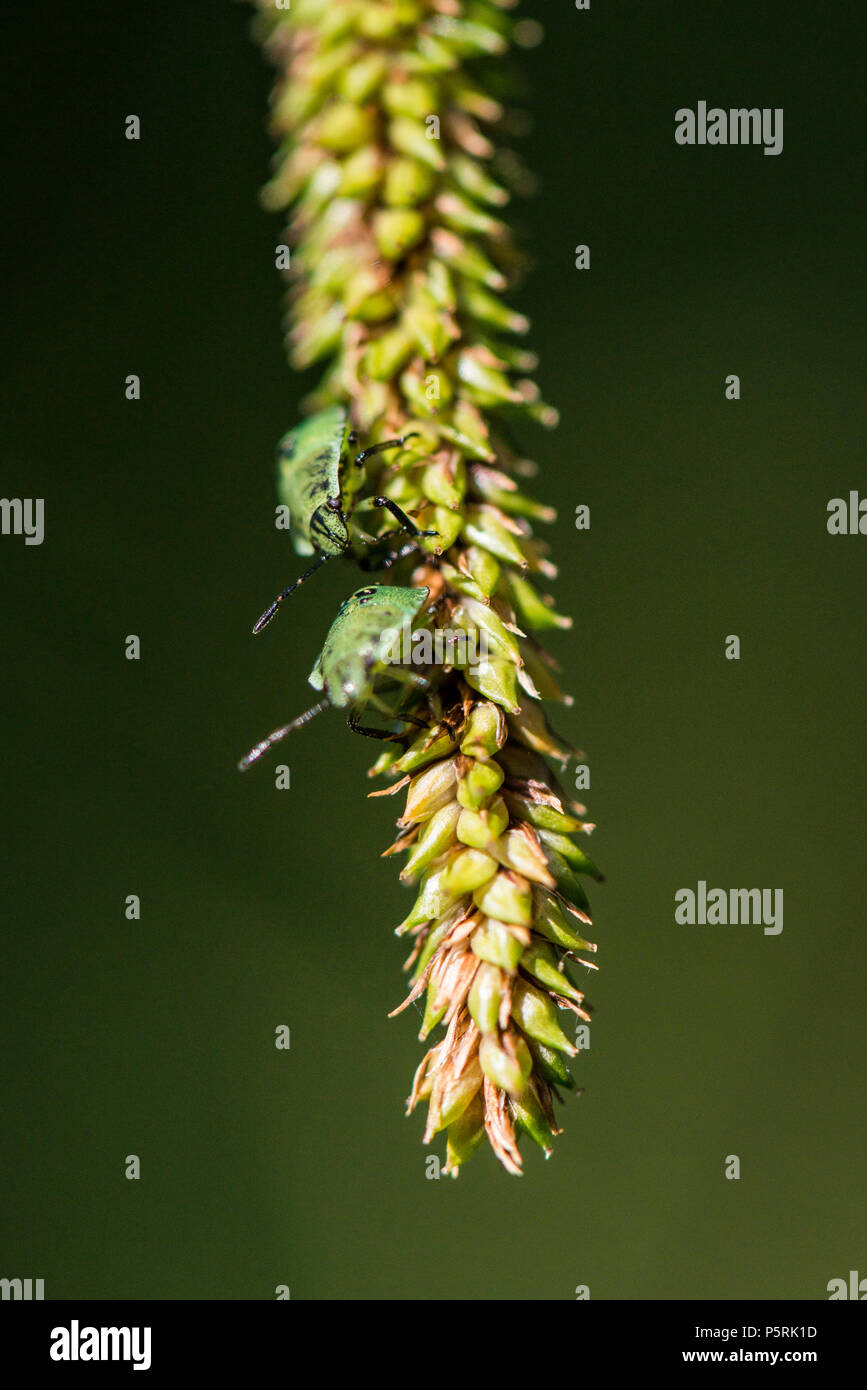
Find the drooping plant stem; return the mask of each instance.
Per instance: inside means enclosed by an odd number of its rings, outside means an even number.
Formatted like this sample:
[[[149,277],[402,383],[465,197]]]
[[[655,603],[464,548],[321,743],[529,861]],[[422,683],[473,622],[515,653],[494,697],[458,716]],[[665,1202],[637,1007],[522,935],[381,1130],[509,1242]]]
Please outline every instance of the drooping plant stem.
[[[521,1172],[518,1136],[525,1131],[549,1153],[559,1087],[573,1086],[565,1059],[579,1051],[563,1027],[564,1009],[589,1022],[566,962],[596,950],[584,935],[591,916],[580,876],[601,877],[574,837],[591,831],[582,807],[566,799],[546,760],[564,764],[573,751],[550,730],[540,700],[563,700],[552,662],[529,632],[571,625],[535,585],[557,574],[531,524],[551,520],[554,512],[526,495],[520,483],[535,470],[512,441],[508,417],[557,423],[529,376],[535,357],[515,342],[530,325],[502,299],[521,262],[501,215],[521,165],[496,150],[504,60],[515,22],[509,0],[297,0],[285,11],[259,0],[261,38],[278,71],[270,124],[280,149],[263,199],[270,209],[292,208],[286,238],[291,249],[288,344],[293,367],[327,364],[310,406],[344,403],[363,443],[416,433],[401,452],[379,456],[361,494],[390,496],[422,529],[436,531],[395,574],[430,588],[436,624],[487,643],[487,657],[439,668],[411,711],[423,725],[389,747],[372,770],[399,778],[379,796],[409,789],[397,841],[387,853],[409,852],[401,880],[418,887],[416,902],[398,931],[412,939],[410,1001],[426,998],[421,1038],[445,1028],[418,1068],[408,1105],[427,1102],[426,1141],[445,1130],[448,1169],[454,1173],[485,1137],[509,1172]]]

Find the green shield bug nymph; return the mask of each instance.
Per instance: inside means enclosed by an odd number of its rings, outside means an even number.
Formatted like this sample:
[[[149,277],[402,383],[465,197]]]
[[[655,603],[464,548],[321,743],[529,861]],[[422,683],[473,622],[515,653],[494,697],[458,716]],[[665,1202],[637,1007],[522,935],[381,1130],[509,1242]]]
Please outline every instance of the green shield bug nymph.
[[[309,569],[278,595],[256,622],[252,632],[259,633],[275,615],[280,604],[328,559],[346,553],[350,547],[349,520],[367,459],[388,449],[402,447],[413,434],[375,444],[352,457],[357,436],[348,428],[348,414],[344,406],[333,406],[298,424],[284,436],[278,448],[278,494],[281,502],[289,508],[291,533],[297,552],[318,557]],[[399,529],[414,538],[404,551],[385,559],[383,568],[411,550],[421,536],[436,536],[436,531],[421,531],[394,501],[381,495],[370,499],[373,506],[387,509],[399,523]],[[373,545],[385,540],[386,536],[373,537]]]
[[[398,648],[401,630],[416,618],[429,594],[430,589],[379,585],[360,589],[343,602],[308,679],[311,686],[323,694],[323,699],[289,723],[275,730],[240,761],[239,770],[245,770],[260,758],[269,748],[328,708],[348,709],[348,724],[355,732],[378,739],[392,739],[394,734],[360,725],[358,716],[365,707],[374,708],[391,719],[404,718],[398,711],[408,685],[423,690],[429,683],[420,674],[391,663],[390,655]],[[373,687],[378,683],[392,685],[398,689],[397,703],[391,706]]]

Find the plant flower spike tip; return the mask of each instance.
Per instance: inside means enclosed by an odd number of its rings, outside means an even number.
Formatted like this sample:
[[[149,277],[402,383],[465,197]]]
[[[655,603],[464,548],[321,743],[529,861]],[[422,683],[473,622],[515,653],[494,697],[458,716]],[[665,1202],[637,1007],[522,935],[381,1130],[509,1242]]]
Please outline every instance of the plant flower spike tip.
[[[573,1082],[567,1063],[577,1052],[589,1019],[566,962],[591,967],[590,912],[581,877],[602,878],[578,840],[593,829],[549,769],[575,754],[549,727],[540,701],[569,701],[533,631],[572,625],[537,587],[557,574],[533,528],[555,514],[522,490],[535,467],[519,454],[510,422],[557,423],[529,376],[536,359],[520,343],[529,323],[502,299],[522,266],[502,211],[530,180],[518,157],[497,147],[509,47],[537,38],[539,25],[513,16],[514,0],[293,0],[286,7],[258,0],[257,35],[278,72],[269,125],[279,150],[262,200],[270,211],[288,209],[288,353],[293,368],[322,363],[324,375],[307,405],[312,412],[343,408],[350,444],[364,450],[390,442],[357,467],[350,461],[341,498],[334,499],[350,537],[343,556],[388,571],[387,583],[429,589],[425,608],[400,649],[415,676],[403,685],[399,718],[387,704],[384,751],[370,773],[395,778],[377,797],[407,793],[391,853],[408,855],[399,878],[415,892],[415,902],[397,931],[411,943],[409,994],[396,1013],[414,1004],[429,1048],[416,1073],[407,1107],[426,1106],[425,1144],[444,1131],[448,1171],[454,1175],[485,1138],[509,1173],[521,1174],[520,1136],[525,1133],[549,1155],[558,1127],[553,1104]]]

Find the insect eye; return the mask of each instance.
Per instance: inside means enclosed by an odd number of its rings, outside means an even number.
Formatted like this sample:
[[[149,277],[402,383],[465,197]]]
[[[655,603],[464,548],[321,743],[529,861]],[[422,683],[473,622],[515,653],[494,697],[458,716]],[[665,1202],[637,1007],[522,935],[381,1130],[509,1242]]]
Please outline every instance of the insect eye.
[[[339,511],[340,505],[340,497],[335,498],[328,498],[325,504],[328,509],[333,512]]]

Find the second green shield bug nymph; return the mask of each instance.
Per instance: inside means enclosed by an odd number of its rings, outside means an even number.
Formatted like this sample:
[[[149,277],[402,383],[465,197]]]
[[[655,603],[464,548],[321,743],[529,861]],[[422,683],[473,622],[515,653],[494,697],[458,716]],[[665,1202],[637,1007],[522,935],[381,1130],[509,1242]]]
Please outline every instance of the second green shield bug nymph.
[[[362,726],[358,717],[365,707],[373,708],[391,719],[401,718],[400,705],[408,685],[424,689],[428,683],[420,674],[390,663],[390,653],[395,650],[395,638],[405,625],[412,624],[429,594],[429,589],[379,585],[362,588],[349,597],[341,606],[308,679],[311,686],[323,694],[323,699],[289,723],[275,730],[265,739],[252,748],[239,764],[239,770],[246,770],[275,744],[328,708],[343,708],[349,710],[348,723],[355,732],[379,739],[394,738],[390,732]],[[398,691],[397,703],[392,705],[373,687],[379,683],[393,685]]]
[[[352,456],[358,439],[348,427],[348,413],[344,406],[333,406],[303,421],[284,436],[278,448],[278,493],[281,503],[289,507],[291,534],[298,553],[318,556],[313,565],[278,595],[256,622],[252,632],[258,633],[272,620],[283,600],[330,558],[346,553],[350,547],[349,520],[367,459],[388,449],[402,447],[412,435],[380,442]],[[371,499],[372,505],[389,510],[399,524],[399,529],[414,538],[404,553],[408,553],[422,536],[436,536],[436,531],[421,531],[392,499],[380,495]],[[386,557],[384,568],[400,556]],[[373,545],[385,540],[385,536],[371,538]]]

